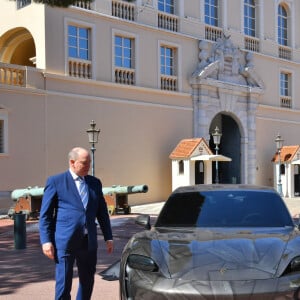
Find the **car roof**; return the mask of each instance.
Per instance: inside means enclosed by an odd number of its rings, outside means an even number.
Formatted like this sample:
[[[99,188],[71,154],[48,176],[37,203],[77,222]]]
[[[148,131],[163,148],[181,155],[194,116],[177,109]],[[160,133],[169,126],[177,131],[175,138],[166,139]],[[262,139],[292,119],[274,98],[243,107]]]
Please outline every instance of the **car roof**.
[[[276,194],[276,190],[272,187],[268,186],[253,185],[247,184],[196,184],[198,185],[184,186],[180,187],[175,190],[174,190],[172,194],[176,193],[189,192],[194,192],[215,191],[223,191],[227,190],[238,191],[256,191],[275,192]]]

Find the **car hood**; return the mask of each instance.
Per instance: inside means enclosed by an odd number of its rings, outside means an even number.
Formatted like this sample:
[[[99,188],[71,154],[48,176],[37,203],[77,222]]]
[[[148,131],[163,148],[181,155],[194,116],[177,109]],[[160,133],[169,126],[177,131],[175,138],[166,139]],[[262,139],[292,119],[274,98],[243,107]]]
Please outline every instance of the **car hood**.
[[[296,252],[300,255],[299,249],[300,246],[298,234],[294,228],[290,227],[285,229],[263,230],[241,230],[196,229],[182,232],[182,230],[156,229],[151,232],[151,255],[161,267],[164,265],[168,271],[170,278],[179,278],[187,280],[242,280],[267,279],[276,277],[278,273],[282,273]]]

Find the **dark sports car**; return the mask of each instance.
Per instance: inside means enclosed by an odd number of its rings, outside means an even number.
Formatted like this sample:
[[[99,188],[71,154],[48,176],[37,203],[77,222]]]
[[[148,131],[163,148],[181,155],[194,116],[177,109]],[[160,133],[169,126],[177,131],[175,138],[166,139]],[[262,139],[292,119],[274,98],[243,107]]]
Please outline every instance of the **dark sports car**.
[[[124,249],[120,265],[120,299],[156,300],[163,299],[218,299],[227,300],[250,299],[269,300],[300,299],[300,233],[284,202],[277,192],[273,188],[244,185],[197,185],[179,188],[172,193],[158,216],[155,224],[151,229],[149,216],[141,215],[137,217],[137,222],[144,225],[147,229],[133,236]]]

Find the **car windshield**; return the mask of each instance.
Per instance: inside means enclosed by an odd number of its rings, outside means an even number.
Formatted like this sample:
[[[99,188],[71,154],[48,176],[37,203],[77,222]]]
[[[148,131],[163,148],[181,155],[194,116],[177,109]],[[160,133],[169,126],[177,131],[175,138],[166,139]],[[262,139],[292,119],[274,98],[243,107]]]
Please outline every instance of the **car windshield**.
[[[236,191],[228,190],[215,191],[195,192],[189,192],[175,193],[169,198],[157,219],[155,227],[277,227],[294,226],[293,221],[283,201],[280,196],[273,192],[266,191],[250,191],[238,190]]]

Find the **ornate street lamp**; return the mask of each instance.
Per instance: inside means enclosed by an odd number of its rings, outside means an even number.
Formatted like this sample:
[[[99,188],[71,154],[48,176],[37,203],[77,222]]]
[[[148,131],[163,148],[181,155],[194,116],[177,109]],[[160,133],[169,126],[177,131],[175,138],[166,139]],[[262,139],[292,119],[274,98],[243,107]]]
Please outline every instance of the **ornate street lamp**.
[[[90,124],[91,127],[88,129],[86,131],[88,135],[89,143],[91,144],[92,160],[92,176],[94,176],[95,164],[94,153],[96,149],[95,146],[96,143],[98,143],[98,138],[100,131],[100,129],[95,129],[96,124],[94,120],[92,120]]]
[[[278,172],[278,177],[277,190],[281,197],[282,196],[283,196],[282,188],[281,175],[281,148],[282,150],[284,140],[282,139],[280,134],[278,134],[275,140],[278,156],[279,165]]]
[[[219,147],[217,146],[219,146],[222,134],[222,132],[221,134],[217,125],[213,133],[212,134],[214,143],[216,147],[215,146],[216,155],[218,155]],[[215,181],[218,185],[219,181],[219,176],[218,172],[219,174],[218,167],[218,160],[216,160],[216,176]]]

